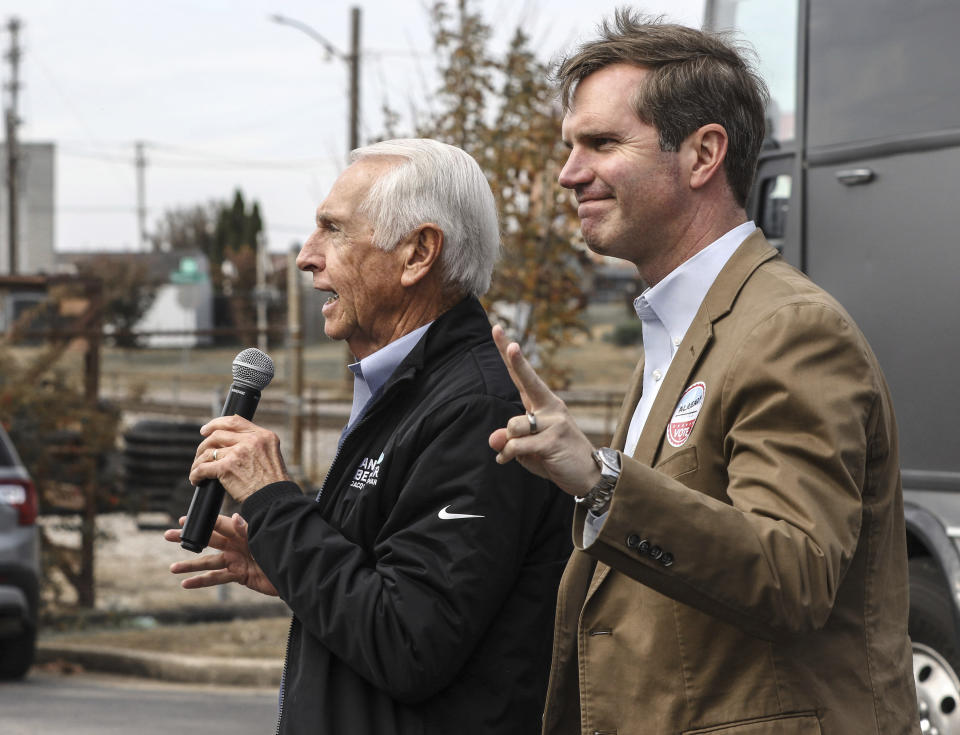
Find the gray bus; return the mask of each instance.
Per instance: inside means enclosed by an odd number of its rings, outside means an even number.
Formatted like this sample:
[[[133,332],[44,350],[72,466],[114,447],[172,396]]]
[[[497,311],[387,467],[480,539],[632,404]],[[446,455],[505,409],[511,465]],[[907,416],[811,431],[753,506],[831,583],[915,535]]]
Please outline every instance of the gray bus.
[[[960,733],[960,446],[960,394],[953,372],[960,354],[960,1],[944,0],[706,0],[706,28],[732,31],[753,45],[773,96],[768,113],[769,141],[761,157],[749,213],[785,257],[841,301],[868,336],[890,384],[898,420],[910,567],[910,629],[923,732],[933,734]]]

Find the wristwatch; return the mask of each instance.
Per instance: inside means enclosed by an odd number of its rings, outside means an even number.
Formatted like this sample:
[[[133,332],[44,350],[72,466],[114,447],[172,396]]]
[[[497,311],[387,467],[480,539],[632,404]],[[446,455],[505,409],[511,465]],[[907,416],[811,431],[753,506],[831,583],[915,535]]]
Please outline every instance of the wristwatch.
[[[575,502],[585,504],[588,510],[596,515],[600,515],[606,511],[611,501],[614,488],[620,476],[621,470],[620,456],[618,452],[607,447],[603,447],[592,452],[592,457],[600,470],[601,474],[600,480],[585,495],[576,497]]]

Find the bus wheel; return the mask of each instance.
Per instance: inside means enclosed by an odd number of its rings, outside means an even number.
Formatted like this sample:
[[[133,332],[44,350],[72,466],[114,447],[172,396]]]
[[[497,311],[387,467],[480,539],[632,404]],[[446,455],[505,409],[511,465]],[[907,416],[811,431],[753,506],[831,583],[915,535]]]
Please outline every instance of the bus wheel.
[[[922,732],[926,735],[960,735],[960,683],[957,673],[960,668],[960,658],[951,596],[939,567],[934,560],[926,557],[910,559],[910,607],[909,630],[913,645],[913,664]]]

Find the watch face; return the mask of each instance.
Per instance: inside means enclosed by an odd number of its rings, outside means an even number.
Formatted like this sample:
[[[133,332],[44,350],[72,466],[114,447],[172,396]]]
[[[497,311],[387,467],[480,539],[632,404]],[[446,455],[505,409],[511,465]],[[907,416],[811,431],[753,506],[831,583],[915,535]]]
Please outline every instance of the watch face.
[[[607,447],[599,448],[599,453],[602,459],[605,464],[619,472],[621,464],[618,452]]]

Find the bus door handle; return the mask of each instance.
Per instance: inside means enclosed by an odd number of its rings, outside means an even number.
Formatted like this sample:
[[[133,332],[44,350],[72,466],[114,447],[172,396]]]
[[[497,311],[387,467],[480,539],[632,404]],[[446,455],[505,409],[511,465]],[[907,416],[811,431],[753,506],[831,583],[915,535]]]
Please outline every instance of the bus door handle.
[[[835,172],[835,176],[838,181],[844,185],[851,186],[869,183],[875,178],[875,174],[873,170],[868,168],[855,168],[851,169],[843,169]]]

